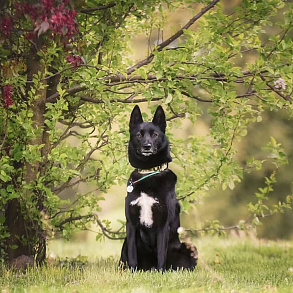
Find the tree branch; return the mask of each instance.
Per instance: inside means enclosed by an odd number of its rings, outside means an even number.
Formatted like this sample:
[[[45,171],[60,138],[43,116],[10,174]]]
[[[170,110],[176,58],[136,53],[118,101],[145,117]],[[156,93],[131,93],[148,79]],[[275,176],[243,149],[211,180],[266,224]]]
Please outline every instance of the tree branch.
[[[82,129],[94,128],[95,126],[91,123],[87,121],[83,123],[73,122],[69,122],[63,119],[60,119],[58,120],[61,124],[69,126],[70,128],[75,127],[84,128]]]
[[[286,96],[279,91],[273,86],[270,84],[269,83],[265,78],[264,75],[260,74],[261,79],[266,82],[267,86],[273,91],[285,100],[287,101],[291,104],[292,104],[292,100],[291,98],[292,97]]]
[[[120,231],[124,228],[124,225],[116,231],[113,231],[105,227],[99,219],[97,212],[93,212],[92,214],[75,216],[76,217],[70,217],[64,220],[55,226],[58,228],[61,230],[62,230],[65,224],[70,223],[84,219],[86,219],[93,218],[96,222],[97,224],[100,228],[103,235],[109,239],[114,240],[123,240],[125,237],[125,233]],[[110,235],[112,235],[122,235],[120,236],[116,236],[114,237]]]
[[[129,104],[138,103],[147,102],[150,100],[146,98],[132,99],[127,98],[125,99],[112,99],[108,102],[115,103],[120,103]],[[96,104],[100,104],[105,102],[103,100],[90,97],[81,97],[81,100],[86,102],[90,102]],[[163,99],[164,98],[152,98],[152,101],[159,101]]]
[[[205,102],[205,103],[207,102],[208,103],[212,102],[212,99],[203,99],[197,96],[192,95],[185,91],[181,91],[182,94],[190,98],[195,99],[201,102]]]
[[[112,2],[112,3],[107,4],[109,5],[103,5],[93,8],[81,9],[80,11],[81,13],[85,13],[85,14],[97,11],[105,10],[113,7],[116,6],[116,3]]]
[[[187,22],[182,28],[169,38],[157,46],[156,51],[160,51],[162,50],[169,45],[175,40],[179,38],[184,32],[187,29],[192,25],[199,19],[207,12],[215,6],[220,0],[213,0],[210,4],[205,7],[196,15]],[[155,54],[151,53],[147,58],[138,62],[138,63],[127,69],[127,74],[131,74],[133,72],[137,69],[151,62]]]
[[[139,83],[144,83],[163,82],[169,80],[167,77],[162,77],[158,79],[154,74],[148,74],[146,78],[144,78],[140,75],[132,75],[126,76],[122,74],[116,74],[118,75],[107,76],[100,79],[99,80],[103,81],[109,88],[113,86],[120,85]],[[225,74],[219,73],[210,73],[206,76],[202,76],[201,79],[212,79],[223,82],[228,82],[228,78]],[[266,82],[267,86],[285,100],[292,103],[292,99],[276,89],[276,88],[268,83],[264,75],[265,71],[260,73],[261,79]],[[134,94],[131,94],[131,98],[121,99],[111,99],[110,102],[131,103],[135,103],[144,102],[148,99],[132,99]],[[66,94],[73,95],[83,91],[87,89],[87,86],[78,85],[73,87],[66,90]],[[233,81],[236,83],[243,83],[245,78],[252,76],[253,78],[254,73],[250,71],[242,71],[242,76],[236,76],[236,80]],[[178,75],[172,78],[172,80],[198,80],[198,74],[194,75],[187,76],[183,75]],[[89,102],[97,104],[103,103],[102,99],[93,98],[88,96],[83,96],[79,98],[84,102]],[[201,102],[213,102],[209,99],[206,100],[196,96],[194,96],[185,91],[182,91],[182,94],[189,97],[197,100]],[[54,103],[60,95],[57,91],[56,93],[52,95],[47,98],[46,102],[50,103]],[[236,96],[239,98],[251,96],[255,95],[255,93],[252,89],[250,92],[243,95]],[[122,94],[122,92],[116,92],[109,89],[106,91],[112,91],[113,93]],[[162,98],[156,98],[158,99],[153,99],[153,101],[159,100]]]
[[[60,228],[58,229],[62,230],[64,225],[68,223],[71,223],[79,220],[91,218],[94,216],[90,214],[88,215],[81,215],[73,217],[70,217],[64,220],[58,224],[57,223],[56,228]]]
[[[238,230],[244,230],[245,228],[244,226],[252,223],[252,221],[256,218],[264,218],[273,216],[276,213],[271,213],[267,214],[253,215],[248,218],[245,220],[244,220],[242,225],[237,224],[225,227],[226,226],[215,227],[211,227],[196,229],[187,229],[184,231],[191,232],[192,234],[197,233],[213,231],[217,232],[221,231]]]
[[[64,184],[57,188],[52,190],[55,194],[57,194],[61,193],[64,189],[71,188],[81,183],[82,182],[87,182],[91,179],[93,179],[97,177],[96,173],[95,175],[89,176],[85,178],[80,178],[77,180],[71,183],[69,182],[73,179],[77,179],[74,177],[75,178],[70,177]]]
[[[86,86],[78,85],[76,86],[75,86],[66,90],[66,93],[70,95],[73,95],[79,92],[86,90],[87,88]],[[52,103],[56,102],[57,98],[61,97],[59,96],[61,95],[57,92],[47,98],[45,102]]]
[[[93,216],[95,219],[103,234],[103,235],[109,239],[114,240],[121,240],[125,239],[125,233],[119,231],[124,227],[124,225],[119,229],[116,231],[112,231],[106,228],[99,219],[97,212],[93,212]],[[117,235],[124,235],[121,237],[113,237],[108,234]]]

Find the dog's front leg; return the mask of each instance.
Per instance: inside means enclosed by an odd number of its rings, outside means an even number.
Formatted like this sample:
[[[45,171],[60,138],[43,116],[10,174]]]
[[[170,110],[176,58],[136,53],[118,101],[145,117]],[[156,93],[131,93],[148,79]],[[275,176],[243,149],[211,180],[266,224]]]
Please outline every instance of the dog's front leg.
[[[157,265],[157,269],[161,271],[164,271],[166,267],[167,251],[168,247],[169,229],[168,225],[165,225],[159,232],[157,238],[157,258],[158,262]]]
[[[135,226],[129,222],[127,222],[126,227],[127,240],[128,250],[128,263],[129,267],[133,270],[136,270],[137,266],[137,254],[136,239]]]

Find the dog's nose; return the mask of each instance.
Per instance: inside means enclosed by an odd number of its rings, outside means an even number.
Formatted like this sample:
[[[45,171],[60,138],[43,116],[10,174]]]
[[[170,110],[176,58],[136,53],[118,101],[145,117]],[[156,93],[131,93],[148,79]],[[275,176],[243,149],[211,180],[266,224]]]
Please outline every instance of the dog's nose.
[[[151,144],[144,144],[143,147],[143,149],[147,151],[151,150]]]

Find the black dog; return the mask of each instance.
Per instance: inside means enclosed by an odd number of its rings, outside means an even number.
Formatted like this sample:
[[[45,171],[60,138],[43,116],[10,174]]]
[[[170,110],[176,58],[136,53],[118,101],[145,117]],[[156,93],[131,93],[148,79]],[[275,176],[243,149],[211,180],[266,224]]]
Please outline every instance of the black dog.
[[[175,186],[177,178],[175,174],[168,168],[168,163],[172,160],[169,149],[169,143],[165,135],[166,123],[165,115],[161,106],[158,106],[152,122],[143,122],[141,112],[138,106],[135,106],[132,112],[129,125],[130,134],[130,138],[128,150],[130,163],[136,169],[130,176],[127,189],[128,193],[125,202],[125,211],[127,220],[126,227],[127,236],[123,244],[120,263],[122,267],[127,267],[133,270],[148,270],[155,269],[163,271],[167,269],[186,269],[193,270],[197,263],[197,252],[195,247],[190,247],[185,244],[180,242],[177,230],[180,226],[180,206],[175,195]]]

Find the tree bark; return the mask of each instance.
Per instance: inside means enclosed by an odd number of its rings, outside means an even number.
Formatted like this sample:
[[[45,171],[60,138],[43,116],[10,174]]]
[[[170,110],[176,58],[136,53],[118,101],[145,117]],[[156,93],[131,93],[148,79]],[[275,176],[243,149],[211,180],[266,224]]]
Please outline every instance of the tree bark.
[[[34,187],[38,174],[44,174],[42,163],[36,160],[35,162],[24,162],[24,181],[32,186],[28,191],[24,191],[21,197],[12,200],[8,202],[5,212],[5,223],[8,229],[10,235],[7,240],[7,250],[8,260],[10,264],[17,258],[24,255],[25,256],[33,257],[37,265],[44,261],[46,254],[46,236],[41,223],[41,213],[44,209],[44,203],[45,195],[35,191]],[[45,145],[40,151],[42,158],[46,159],[50,146],[49,138],[45,128],[45,119],[44,115],[46,110],[47,84],[46,79],[42,79],[36,91],[35,99],[31,103],[30,107],[33,113],[32,122],[37,135],[27,145]],[[45,68],[41,63],[37,54],[42,45],[42,41],[39,39],[35,46],[32,46],[28,60],[28,80],[32,82],[34,74],[45,75]],[[30,215],[32,211],[27,212],[26,205],[28,201],[33,202],[36,210],[36,214]],[[35,85],[28,83],[27,94]]]

